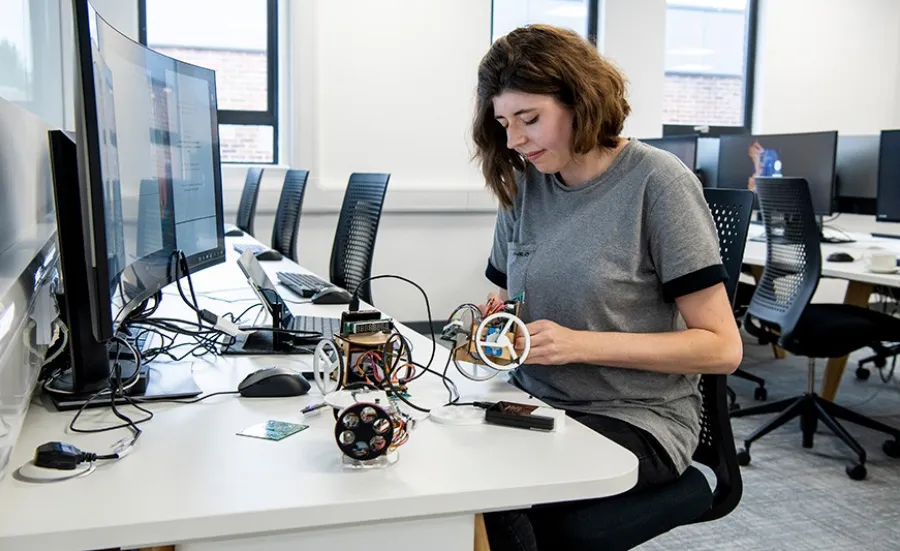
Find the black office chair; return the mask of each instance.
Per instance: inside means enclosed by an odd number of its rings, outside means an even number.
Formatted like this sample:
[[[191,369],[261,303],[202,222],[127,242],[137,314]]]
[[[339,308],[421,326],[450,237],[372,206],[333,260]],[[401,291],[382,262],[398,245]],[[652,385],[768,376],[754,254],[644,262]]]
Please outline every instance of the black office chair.
[[[263,173],[263,168],[257,167],[250,167],[248,169],[239,205],[236,221],[236,227],[245,233],[253,235],[256,210],[260,186]]]
[[[706,478],[700,470],[691,465],[675,482],[638,493],[630,493],[596,501],[591,508],[589,517],[606,519],[602,523],[591,526],[592,532],[585,529],[584,519],[568,516],[553,520],[552,530],[555,548],[574,551],[602,549],[606,551],[631,549],[680,526],[717,520],[727,515],[737,507],[742,495],[742,478],[736,457],[726,395],[726,377],[722,375],[704,375],[699,379],[702,402],[700,442],[693,455],[694,461],[712,468],[716,481],[715,491],[711,490]],[[640,516],[622,515],[622,511],[643,511]]]
[[[900,341],[900,319],[865,308],[842,304],[810,304],[811,299],[818,285],[822,263],[819,233],[806,180],[801,178],[757,178],[756,187],[762,209],[767,240],[767,256],[763,274],[748,308],[744,326],[751,334],[777,344],[792,354],[809,357],[807,391],[800,396],[732,412],[732,418],[762,413],[781,413],[746,439],[738,458],[741,465],[749,465],[751,443],[796,417],[801,417],[802,447],[811,448],[819,419],[858,455],[858,461],[846,468],[848,476],[857,481],[866,477],[866,452],[837,420],[841,419],[893,436],[883,446],[884,452],[891,457],[900,457],[900,431],[819,397],[814,392],[815,358],[838,358],[867,346]]]
[[[305,191],[310,171],[290,169],[286,172],[275,216],[271,243],[271,247],[286,257],[296,262],[297,239],[300,219]]]
[[[690,466],[675,482],[638,493],[617,496],[597,503],[597,507],[605,507],[608,511],[591,510],[591,515],[614,520],[606,522],[585,540],[557,542],[558,548],[570,550],[622,550],[631,549],[679,526],[718,520],[736,509],[742,497],[742,480],[735,449],[729,416],[726,375],[701,375],[699,386],[701,397],[701,427],[699,443],[693,455],[693,461],[711,468],[716,478],[715,490],[711,490],[706,478],[699,469]],[[704,189],[704,194],[716,224],[723,264],[729,277],[726,288],[729,301],[733,301],[740,271],[753,200],[752,192],[745,190]],[[584,528],[568,530],[562,526],[553,528],[554,534],[585,534]],[[624,511],[645,511],[640,518],[619,516]]]
[[[371,276],[371,271],[374,248],[390,174],[366,173],[352,173],[344,197],[332,250],[329,276],[332,283],[352,292],[366,278]],[[372,305],[371,287],[370,282],[364,282],[359,289],[359,298]]]
[[[740,287],[739,277],[740,277],[744,249],[752,211],[754,196],[753,191],[732,189],[704,188],[704,195],[712,213],[716,225],[723,264],[729,276],[726,289],[734,307]],[[755,399],[766,400],[766,395],[759,393],[760,389],[765,393],[764,380],[739,368],[733,375],[756,382],[760,385],[755,393]],[[738,409],[735,392],[726,386],[729,398],[729,409]]]

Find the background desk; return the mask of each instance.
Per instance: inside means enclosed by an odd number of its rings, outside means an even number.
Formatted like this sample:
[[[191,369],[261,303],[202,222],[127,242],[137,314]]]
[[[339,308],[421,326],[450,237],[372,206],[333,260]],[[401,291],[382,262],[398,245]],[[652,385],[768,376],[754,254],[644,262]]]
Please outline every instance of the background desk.
[[[525,507],[531,504],[615,495],[631,488],[637,480],[637,459],[630,452],[571,420],[560,433],[541,433],[488,425],[451,426],[421,421],[401,450],[398,463],[384,470],[353,472],[344,470],[333,435],[334,419],[328,410],[303,420],[299,409],[321,399],[315,386],[307,397],[278,399],[248,399],[226,394],[195,404],[150,404],[155,419],[141,426],[145,431],[133,453],[119,462],[102,466],[86,478],[41,485],[23,483],[8,475],[0,484],[0,550],[74,550],[178,544],[179,549],[200,550],[273,549],[472,550],[474,512]],[[39,444],[53,440],[67,441],[85,450],[103,452],[128,431],[93,434],[66,434],[74,412],[57,412],[32,404],[10,464],[12,469],[28,461]],[[275,364],[311,369],[310,356],[260,356],[252,357],[207,357],[179,364],[153,363],[157,370],[190,370],[204,392],[234,390],[248,372]],[[253,302],[224,303],[208,297],[215,290],[232,290],[215,296],[232,300],[252,297],[229,249],[227,263],[193,277],[201,306],[218,313],[240,312]],[[450,368],[465,401],[492,399],[529,400],[527,396],[499,379],[473,384]],[[238,436],[234,433],[268,419],[302,422],[310,428],[278,443]],[[446,402],[447,393],[438,377],[427,374],[410,386],[413,402],[430,407]],[[414,360],[426,362],[431,350],[431,340],[402,327],[414,347]],[[117,420],[106,408],[87,411],[79,421],[84,427],[108,425]],[[304,305],[292,306],[295,313],[338,317],[345,306]],[[167,289],[160,313],[191,318],[184,304]],[[287,261],[263,263],[269,273],[299,268]],[[434,365],[443,368],[448,351],[438,344]],[[412,286],[409,300],[422,300]]]
[[[866,269],[862,256],[867,249],[877,247],[891,250],[900,256],[900,239],[874,238],[871,233],[886,233],[900,235],[900,223],[878,223],[873,216],[842,214],[831,222],[825,223],[825,235],[839,237],[843,231],[856,241],[843,244],[822,243],[821,247],[823,260],[822,267],[822,276],[847,280],[848,284],[843,303],[867,307],[875,286],[884,286],[900,288],[900,273],[890,274],[878,274],[870,272]],[[828,359],[820,395],[829,400],[834,400],[848,357]],[[754,267],[761,267],[765,265],[766,257],[766,243],[750,239],[764,233],[763,225],[753,224],[750,229],[743,259],[744,264]],[[855,258],[854,262],[830,262],[825,259],[832,253],[841,251],[847,252]]]

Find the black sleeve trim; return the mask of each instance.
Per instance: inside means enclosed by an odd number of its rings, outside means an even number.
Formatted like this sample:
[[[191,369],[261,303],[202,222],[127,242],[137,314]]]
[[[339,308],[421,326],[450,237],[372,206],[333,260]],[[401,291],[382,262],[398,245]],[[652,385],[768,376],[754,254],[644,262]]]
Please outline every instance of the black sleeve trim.
[[[728,280],[727,272],[722,264],[718,264],[709,266],[681,276],[663,284],[663,293],[664,299],[668,302],[674,302],[675,299],[712,286]]]
[[[487,279],[499,287],[505,289],[507,288],[507,275],[496,268],[489,261],[486,269],[485,275]]]

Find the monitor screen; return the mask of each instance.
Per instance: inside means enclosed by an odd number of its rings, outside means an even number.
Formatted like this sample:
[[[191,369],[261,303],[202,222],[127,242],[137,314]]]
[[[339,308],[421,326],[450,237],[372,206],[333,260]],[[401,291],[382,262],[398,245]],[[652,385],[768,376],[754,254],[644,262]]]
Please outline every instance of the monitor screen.
[[[876,206],[876,220],[881,221],[900,222],[900,129],[896,130],[881,131],[878,168],[878,180]]]
[[[727,135],[720,138],[717,188],[753,189],[753,177],[801,177],[807,179],[815,213],[821,215],[831,215],[834,195],[837,132],[818,132],[814,133],[769,135]],[[758,208],[757,200],[754,208]]]
[[[697,147],[697,138],[693,136],[679,136],[654,139],[645,139],[641,141],[650,145],[669,152],[673,154],[677,157],[692,171],[696,170]]]
[[[879,149],[880,135],[839,135],[837,144],[836,163],[836,197],[876,198],[877,190],[878,151]]]
[[[225,260],[215,78],[214,71],[181,62],[158,53],[124,36],[89,7],[89,18],[97,124],[100,141],[100,174],[109,290],[114,321],[127,314],[129,307],[138,304],[175,279],[173,259],[179,251],[186,256],[191,272]]]

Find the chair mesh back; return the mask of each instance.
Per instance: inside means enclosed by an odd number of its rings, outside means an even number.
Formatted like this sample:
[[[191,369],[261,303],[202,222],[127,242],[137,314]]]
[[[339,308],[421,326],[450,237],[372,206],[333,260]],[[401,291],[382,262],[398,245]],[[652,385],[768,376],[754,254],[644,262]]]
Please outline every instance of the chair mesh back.
[[[733,304],[740,276],[747,234],[750,222],[754,197],[752,191],[747,190],[704,188],[704,194],[716,226],[723,265],[728,275],[726,289],[729,301]]]
[[[790,339],[796,324],[817,288],[821,270],[821,255],[819,229],[815,218],[807,181],[802,178],[756,178],[756,187],[762,212],[767,241],[767,255],[762,277],[748,307],[747,314],[770,326],[777,326],[782,344]]]
[[[742,478],[737,461],[733,435],[728,411],[726,388],[726,375],[701,375],[699,384],[702,399],[701,406],[701,427],[699,444],[693,455],[693,460],[711,468],[716,476],[712,508],[693,522],[706,522],[723,517],[732,511],[740,501],[742,493]]]
[[[736,457],[727,401],[726,375],[709,375],[700,376],[701,408],[699,442],[692,459],[713,469],[716,476],[716,483],[713,508],[696,521],[708,521],[720,518],[735,508],[742,494],[742,483]],[[729,278],[726,289],[729,300],[733,303],[740,272],[753,203],[753,193],[747,190],[715,189],[704,189],[704,194],[716,225],[722,261]]]
[[[291,169],[286,172],[280,197],[276,212],[273,230],[271,246],[285,256],[296,262],[297,237],[301,212],[309,171]]]
[[[332,253],[330,269],[330,279],[336,285],[352,292],[364,279],[370,276],[375,242],[390,174],[353,173],[350,178],[339,217]],[[367,281],[359,290],[359,298],[372,305],[371,287]]]
[[[253,235],[253,229],[259,190],[263,173],[263,169],[258,167],[252,167],[248,169],[239,205],[236,222],[236,226],[249,235]]]

